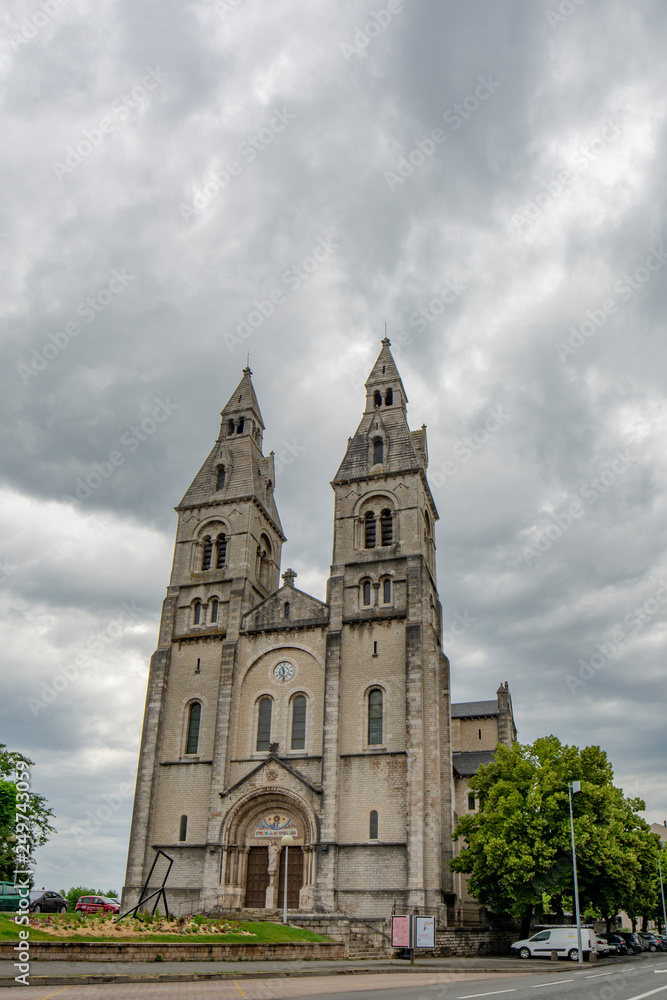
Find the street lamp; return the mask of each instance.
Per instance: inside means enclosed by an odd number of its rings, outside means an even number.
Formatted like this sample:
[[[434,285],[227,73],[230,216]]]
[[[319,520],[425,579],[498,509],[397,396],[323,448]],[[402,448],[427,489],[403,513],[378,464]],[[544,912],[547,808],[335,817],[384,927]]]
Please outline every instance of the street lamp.
[[[287,924],[287,897],[288,875],[288,852],[289,846],[293,844],[294,840],[292,836],[286,833],[281,839],[281,843],[285,850],[284,881],[283,906],[283,924]]]
[[[568,783],[571,835],[573,864],[574,894],[577,933],[578,951],[578,960],[579,964],[583,964],[583,958],[578,887],[576,859],[575,840],[573,817],[572,795],[581,791],[581,783],[578,779]]]

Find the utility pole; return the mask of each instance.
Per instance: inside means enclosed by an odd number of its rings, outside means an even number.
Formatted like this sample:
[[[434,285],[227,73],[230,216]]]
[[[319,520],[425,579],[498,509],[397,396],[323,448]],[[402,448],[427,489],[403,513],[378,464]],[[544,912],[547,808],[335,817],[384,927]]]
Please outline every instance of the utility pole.
[[[573,866],[574,896],[577,932],[578,952],[578,960],[579,964],[583,964],[583,957],[580,914],[576,857],[575,838],[573,816],[572,795],[581,791],[581,782],[577,780],[568,783],[571,835]]]

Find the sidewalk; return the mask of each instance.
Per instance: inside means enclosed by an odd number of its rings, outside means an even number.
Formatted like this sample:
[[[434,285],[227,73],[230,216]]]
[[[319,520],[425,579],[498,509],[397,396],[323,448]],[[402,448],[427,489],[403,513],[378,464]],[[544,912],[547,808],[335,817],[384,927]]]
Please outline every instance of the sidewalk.
[[[523,961],[510,956],[470,958],[417,958],[413,967],[408,961],[396,959],[319,961],[198,962],[104,963],[31,961],[30,985],[85,985],[95,983],[171,982],[190,982],[199,980],[254,979],[386,973],[459,973],[480,975],[561,972],[571,971],[573,965],[566,961],[552,962],[537,960]],[[0,964],[0,986],[6,987],[14,984],[15,968],[11,962],[3,960]],[[605,964],[618,964],[619,959],[606,959]]]

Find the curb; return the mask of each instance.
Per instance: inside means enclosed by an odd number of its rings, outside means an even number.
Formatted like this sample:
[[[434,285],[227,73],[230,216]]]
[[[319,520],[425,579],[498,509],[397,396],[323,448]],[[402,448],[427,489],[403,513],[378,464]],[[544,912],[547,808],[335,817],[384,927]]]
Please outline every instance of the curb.
[[[169,983],[207,981],[220,981],[301,978],[389,973],[404,974],[471,973],[515,974],[529,970],[502,967],[438,968],[417,965],[413,967],[391,966],[370,968],[322,969],[306,969],[263,971],[247,971],[199,973],[166,973],[139,975],[135,974],[95,974],[51,976],[29,976],[29,986],[120,984],[135,983]],[[558,968],[546,963],[531,966],[531,970],[537,973],[567,971],[572,967],[566,963]],[[0,987],[22,986],[13,979],[1,977]]]

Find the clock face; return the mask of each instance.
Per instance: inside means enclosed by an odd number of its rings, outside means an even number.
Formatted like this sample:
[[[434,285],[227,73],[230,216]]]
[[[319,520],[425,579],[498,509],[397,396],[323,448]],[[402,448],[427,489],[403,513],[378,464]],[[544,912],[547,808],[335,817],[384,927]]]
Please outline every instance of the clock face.
[[[282,661],[274,667],[273,673],[275,678],[280,681],[286,681],[292,678],[294,674],[294,668],[292,664],[287,661]]]

